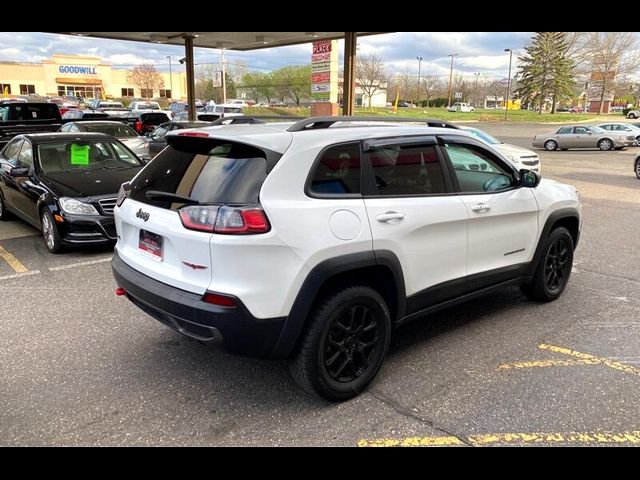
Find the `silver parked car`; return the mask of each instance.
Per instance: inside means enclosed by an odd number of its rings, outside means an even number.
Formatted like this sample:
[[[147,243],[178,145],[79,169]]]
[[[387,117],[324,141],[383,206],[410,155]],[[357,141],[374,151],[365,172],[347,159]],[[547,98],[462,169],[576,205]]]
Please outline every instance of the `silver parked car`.
[[[633,146],[636,141],[635,135],[624,132],[607,131],[595,126],[590,126],[581,125],[577,126],[563,126],[551,132],[535,135],[532,142],[533,147],[544,148],[549,151],[558,149],[565,150],[571,148],[598,148],[604,151],[615,149],[621,149],[628,146]]]
[[[597,125],[604,130],[616,133],[630,135],[634,135],[637,142],[640,142],[640,128],[630,123],[606,123]]]

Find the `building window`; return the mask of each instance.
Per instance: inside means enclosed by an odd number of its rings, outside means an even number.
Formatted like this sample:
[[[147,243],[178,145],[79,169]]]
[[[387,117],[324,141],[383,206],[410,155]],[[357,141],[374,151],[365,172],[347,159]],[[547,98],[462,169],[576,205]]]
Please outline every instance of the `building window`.
[[[22,95],[26,95],[35,94],[35,85],[25,84],[20,84],[20,94]]]
[[[0,83],[0,95],[5,93],[5,89],[7,89],[7,94],[11,94],[11,85],[9,84]]]
[[[149,89],[141,89],[141,97],[144,98],[153,98],[153,90]]]
[[[159,90],[159,97],[162,98],[171,99],[172,97],[172,93],[170,89],[163,89]]]
[[[121,91],[121,96],[124,97],[133,97],[134,95],[134,89],[132,88],[122,88]]]

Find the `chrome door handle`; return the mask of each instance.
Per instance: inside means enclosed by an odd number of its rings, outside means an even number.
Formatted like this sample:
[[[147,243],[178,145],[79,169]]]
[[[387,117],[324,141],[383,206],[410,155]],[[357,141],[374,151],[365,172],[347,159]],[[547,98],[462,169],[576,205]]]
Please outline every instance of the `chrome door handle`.
[[[386,213],[376,216],[376,220],[380,222],[395,222],[393,223],[403,220],[405,217],[405,215],[401,213],[397,212],[386,212]]]
[[[481,212],[490,210],[491,207],[485,204],[476,204],[471,207],[471,210],[474,212]]]

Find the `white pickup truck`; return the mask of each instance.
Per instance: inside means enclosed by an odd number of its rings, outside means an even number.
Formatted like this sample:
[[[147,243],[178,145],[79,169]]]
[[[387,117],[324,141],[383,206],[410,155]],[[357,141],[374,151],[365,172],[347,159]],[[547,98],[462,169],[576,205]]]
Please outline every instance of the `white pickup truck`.
[[[454,104],[448,107],[447,106],[447,111],[452,112],[474,112],[475,108],[468,103],[459,102],[455,102]]]

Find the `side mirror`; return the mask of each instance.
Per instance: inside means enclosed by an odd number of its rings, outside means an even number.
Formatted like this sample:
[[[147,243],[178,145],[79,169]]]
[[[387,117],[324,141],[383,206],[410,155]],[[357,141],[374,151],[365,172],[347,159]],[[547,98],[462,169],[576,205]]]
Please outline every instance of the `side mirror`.
[[[526,169],[522,169],[519,171],[520,177],[520,185],[527,188],[534,188],[538,186],[541,180],[540,174],[531,170]]]
[[[10,177],[23,177],[28,176],[29,172],[29,168],[27,167],[23,167],[15,166],[17,167],[12,167],[9,172]]]

